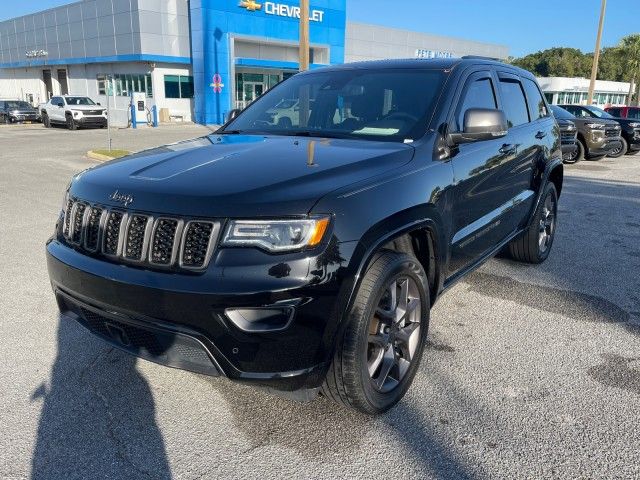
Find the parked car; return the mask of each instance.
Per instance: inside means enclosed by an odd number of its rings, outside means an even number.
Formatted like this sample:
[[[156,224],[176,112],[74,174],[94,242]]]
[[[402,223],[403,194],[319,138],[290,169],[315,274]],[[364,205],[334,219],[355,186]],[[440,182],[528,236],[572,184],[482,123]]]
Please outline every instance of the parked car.
[[[385,411],[402,398],[416,374],[426,342],[431,306],[444,291],[502,249],[519,262],[539,264],[548,258],[556,233],[558,200],[562,190],[563,168],[559,129],[532,73],[495,61],[471,57],[459,59],[389,60],[327,67],[298,74],[272,88],[214,134],[182,144],[158,148],[94,167],[74,176],[66,191],[54,234],[46,244],[49,276],[62,314],[75,320],[106,341],[133,354],[166,365],[270,388],[296,398],[311,398],[319,392],[341,404],[373,415]],[[289,128],[265,122],[268,111],[286,99],[299,99],[302,91],[315,103],[311,114]]]
[[[37,113],[34,107],[29,104],[28,102],[19,100],[0,100],[0,123],[21,123],[25,122],[29,123],[37,120]]]
[[[612,120],[617,122],[622,127],[621,132],[621,146],[609,153],[608,157],[617,158],[627,154],[633,155],[640,151],[640,121],[627,118],[620,118],[616,117],[604,110],[594,106],[579,106],[573,109],[575,111],[582,111],[581,115],[587,118],[595,118]]]
[[[605,112],[606,111],[613,116],[619,118],[626,118],[634,120],[640,120],[640,107],[622,106],[624,107],[611,107],[605,108]]]
[[[577,138],[577,128],[573,120],[575,117],[565,110],[555,105],[551,105],[550,108],[560,128],[562,153],[564,163],[571,164],[575,163],[580,160],[580,155]]]
[[[610,154],[615,152],[622,148],[621,125],[617,122],[612,120],[599,118],[592,115],[589,111],[578,105],[560,105],[560,107],[572,114],[576,118],[571,119],[575,124],[578,130],[578,160],[586,159],[593,160],[599,160]]]
[[[71,95],[65,95],[63,96],[54,96],[41,108],[42,116],[42,121],[45,127],[49,128],[53,125],[57,124],[66,125],[68,129],[75,130],[80,127],[90,126],[103,128],[107,126],[107,110],[88,97]]]

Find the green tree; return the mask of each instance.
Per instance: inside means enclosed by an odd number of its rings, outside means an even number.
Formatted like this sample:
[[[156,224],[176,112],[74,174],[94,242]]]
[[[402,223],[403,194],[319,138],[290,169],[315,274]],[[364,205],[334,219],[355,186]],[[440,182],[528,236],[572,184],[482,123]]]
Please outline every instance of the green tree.
[[[620,49],[622,55],[628,81],[631,83],[627,100],[627,104],[631,105],[635,84],[637,79],[640,79],[640,34],[634,34],[623,37],[618,48]]]

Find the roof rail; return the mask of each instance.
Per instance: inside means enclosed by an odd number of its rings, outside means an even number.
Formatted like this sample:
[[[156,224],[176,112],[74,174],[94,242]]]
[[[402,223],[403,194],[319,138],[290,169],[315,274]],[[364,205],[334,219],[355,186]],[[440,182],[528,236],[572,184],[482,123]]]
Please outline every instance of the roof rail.
[[[463,59],[470,59],[483,60],[498,61],[502,61],[504,60],[494,57],[483,56],[475,55],[467,55],[460,57]]]

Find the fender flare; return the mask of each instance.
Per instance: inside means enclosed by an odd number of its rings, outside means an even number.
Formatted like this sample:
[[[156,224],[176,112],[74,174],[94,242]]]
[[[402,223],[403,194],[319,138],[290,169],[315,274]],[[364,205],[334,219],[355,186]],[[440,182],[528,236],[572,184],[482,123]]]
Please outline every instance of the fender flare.
[[[550,179],[552,172],[559,168],[560,168],[563,173],[564,168],[562,158],[554,158],[546,164],[545,168],[540,176],[539,185],[535,200],[533,204],[532,209],[529,215],[529,219],[527,223],[527,227],[530,226],[533,220],[534,214],[537,210],[540,203],[542,199],[542,195]],[[560,191],[558,191],[558,198],[560,195]]]

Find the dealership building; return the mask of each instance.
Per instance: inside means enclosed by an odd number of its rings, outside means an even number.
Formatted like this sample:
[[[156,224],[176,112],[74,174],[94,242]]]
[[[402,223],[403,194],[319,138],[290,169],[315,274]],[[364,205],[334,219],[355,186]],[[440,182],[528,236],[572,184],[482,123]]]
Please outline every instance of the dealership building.
[[[132,93],[145,93],[147,109],[156,104],[172,121],[193,121],[206,124],[220,124],[230,109],[243,107],[272,86],[296,72],[298,68],[299,8],[296,0],[263,1],[259,0],[85,0],[0,22],[0,98],[21,98],[35,104],[47,101],[53,95],[68,94],[87,95],[103,105],[110,103],[113,121],[122,124],[127,123],[128,107]],[[505,46],[425,34],[381,26],[346,22],[346,0],[310,0],[310,68],[363,60],[412,57],[423,58],[474,55],[507,58],[509,49]]]

